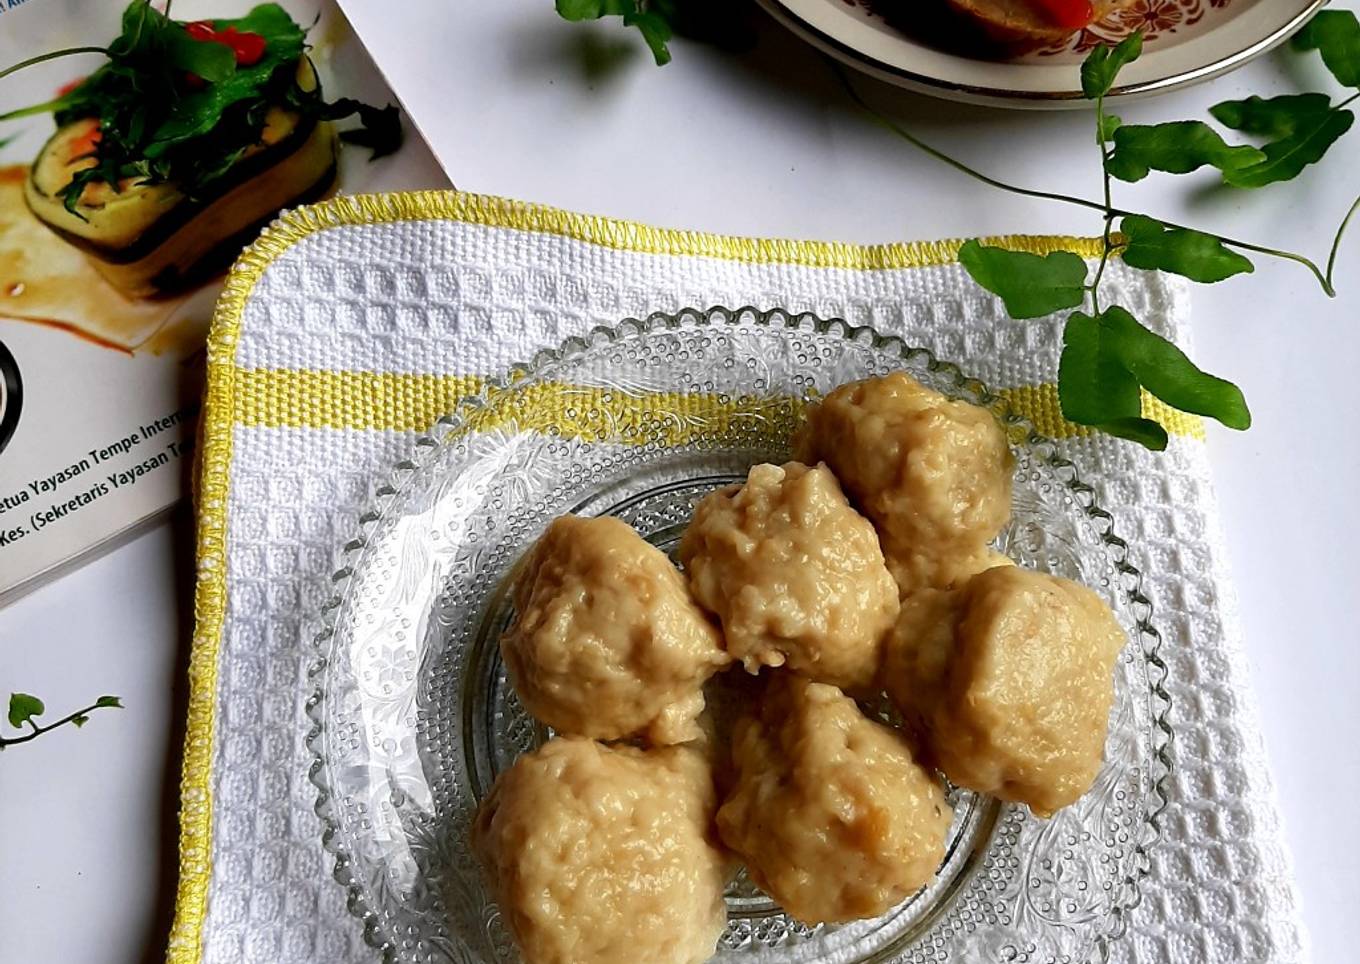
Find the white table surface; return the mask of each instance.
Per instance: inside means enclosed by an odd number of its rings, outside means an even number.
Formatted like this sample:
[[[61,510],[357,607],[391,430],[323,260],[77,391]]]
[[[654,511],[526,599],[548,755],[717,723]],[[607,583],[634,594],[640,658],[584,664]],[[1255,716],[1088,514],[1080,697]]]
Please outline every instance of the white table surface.
[[[998,195],[921,156],[854,114],[817,54],[760,19],[758,46],[741,57],[678,41],[673,65],[658,71],[632,37],[605,27],[557,24],[546,0],[450,5],[444,0],[349,0],[343,3],[459,187],[675,227],[866,242],[1017,232],[1094,233],[1099,224],[1083,212]],[[1315,954],[1325,964],[1354,959],[1354,910],[1360,906],[1360,854],[1349,828],[1360,789],[1360,624],[1352,611],[1360,579],[1359,436],[1352,418],[1360,348],[1360,233],[1342,253],[1341,298],[1329,302],[1297,267],[1261,262],[1257,274],[1195,293],[1196,360],[1243,386],[1256,418],[1250,433],[1211,430],[1209,440],[1255,685]],[[182,516],[0,612],[0,688],[38,692],[54,710],[109,691],[124,696],[128,709],[101,713],[82,732],[67,728],[0,758],[0,961],[121,962],[160,958],[173,879],[175,816],[190,610],[190,524]],[[1010,113],[930,101],[863,82],[872,97],[942,148],[1022,183],[1095,194],[1098,184],[1088,116]],[[1158,178],[1117,190],[1123,204],[1324,257],[1334,225],[1357,190],[1360,134],[1299,181],[1250,196],[1207,189],[1207,178]],[[1328,83],[1319,67],[1279,53],[1205,87],[1119,108],[1127,121],[1196,117],[1217,100]]]

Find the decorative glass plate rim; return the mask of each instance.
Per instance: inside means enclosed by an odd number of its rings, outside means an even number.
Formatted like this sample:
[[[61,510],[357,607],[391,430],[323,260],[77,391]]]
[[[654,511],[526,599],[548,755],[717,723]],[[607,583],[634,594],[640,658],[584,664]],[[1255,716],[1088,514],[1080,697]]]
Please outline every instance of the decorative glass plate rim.
[[[313,638],[314,658],[306,672],[314,687],[304,707],[310,724],[304,740],[312,756],[307,775],[317,792],[313,809],[322,822],[322,847],[333,857],[332,878],[345,889],[349,913],[362,923],[365,944],[379,951],[385,964],[396,962],[396,946],[382,930],[379,918],[352,869],[354,861],[344,845],[327,775],[323,722],[329,647],[349,585],[373,529],[381,523],[411,480],[450,436],[469,424],[469,414],[491,408],[502,394],[530,383],[556,365],[572,360],[598,347],[681,327],[752,324],[771,329],[806,330],[863,344],[895,355],[905,363],[923,363],[927,370],[946,379],[954,394],[989,409],[1012,435],[1023,433],[1022,443],[1037,453],[1071,494],[1079,510],[1093,522],[1121,580],[1114,590],[1124,594],[1134,616],[1139,647],[1149,670],[1152,745],[1149,757],[1157,771],[1150,785],[1151,802],[1140,838],[1135,844],[1131,871],[1120,882],[1121,894],[1094,942],[1099,961],[1108,960],[1109,943],[1125,934],[1129,914],[1141,901],[1140,885],[1151,869],[1149,850],[1160,838],[1160,819],[1169,802],[1166,785],[1172,770],[1171,698],[1164,685],[1170,672],[1160,656],[1162,637],[1152,623],[1153,604],[1142,592],[1142,572],[1129,562],[1129,545],[1116,534],[1113,516],[1095,503],[1095,491],[1078,477],[1075,464],[1058,453],[1054,441],[1038,433],[1028,419],[1014,411],[1001,396],[951,362],[942,361],[931,351],[866,325],[853,325],[840,318],[824,319],[814,313],[747,305],[734,309],[718,306],[652,313],[641,319],[628,317],[613,326],[597,325],[581,336],[570,336],[556,348],[541,349],[527,362],[511,364],[504,374],[488,378],[480,391],[465,397],[415,441],[412,454],[398,462],[372,492],[369,508],[358,516],[358,532],[340,547],[340,564],[331,577],[332,592],[318,610],[320,628]]]

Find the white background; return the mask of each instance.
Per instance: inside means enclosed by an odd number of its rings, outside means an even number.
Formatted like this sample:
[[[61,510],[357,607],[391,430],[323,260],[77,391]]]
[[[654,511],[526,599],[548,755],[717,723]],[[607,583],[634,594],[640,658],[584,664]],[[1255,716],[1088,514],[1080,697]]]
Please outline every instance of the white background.
[[[672,66],[656,70],[635,38],[608,27],[560,25],[546,0],[451,4],[444,0],[348,0],[344,4],[458,187],[675,227],[866,242],[1018,232],[1096,233],[1100,225],[1087,213],[997,194],[913,152],[853,112],[819,56],[759,16],[757,48],[739,56],[679,41]],[[1354,397],[1360,353],[1360,237],[1358,232],[1341,256],[1340,298],[1330,302],[1298,267],[1261,261],[1257,274],[1195,292],[1196,360],[1244,387],[1256,419],[1248,434],[1214,430],[1209,439],[1256,688],[1317,962],[1352,960],[1360,878],[1353,814],[1360,789],[1360,627],[1357,620],[1360,456]],[[123,695],[129,709],[100,714],[83,731],[60,731],[0,758],[0,960],[121,962],[160,957],[172,880],[177,746],[181,738],[192,577],[188,525],[160,529],[0,612],[0,689],[28,689],[46,697],[54,710],[107,691]],[[1213,188],[1211,177],[1158,178],[1117,190],[1121,204],[1322,257],[1343,211],[1359,189],[1360,132],[1299,181],[1250,195]],[[953,154],[1018,182],[1095,196],[1100,187],[1089,116],[995,111],[936,102],[862,82],[874,101]],[[1118,109],[1129,122],[1198,117],[1219,99],[1332,86],[1322,70],[1304,57],[1280,52],[1207,86]]]

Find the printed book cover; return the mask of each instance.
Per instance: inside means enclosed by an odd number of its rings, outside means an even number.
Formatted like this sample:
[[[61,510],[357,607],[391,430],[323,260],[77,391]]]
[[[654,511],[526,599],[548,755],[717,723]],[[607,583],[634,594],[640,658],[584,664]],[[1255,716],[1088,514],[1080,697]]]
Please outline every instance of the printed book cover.
[[[67,47],[96,47],[98,51],[51,59],[0,78],[0,605],[99,549],[116,544],[165,511],[188,493],[207,328],[224,269],[276,211],[328,195],[448,184],[419,137],[393,107],[397,101],[331,0],[260,5],[240,0],[191,0],[118,3],[89,0],[0,0],[0,69]]]

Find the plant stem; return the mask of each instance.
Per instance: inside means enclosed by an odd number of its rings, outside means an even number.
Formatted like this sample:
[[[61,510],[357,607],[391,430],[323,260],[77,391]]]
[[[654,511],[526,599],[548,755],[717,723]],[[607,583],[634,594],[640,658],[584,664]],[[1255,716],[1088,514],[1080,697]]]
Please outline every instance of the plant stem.
[[[1084,207],[1103,212],[1106,208],[1098,202],[1062,194],[1027,188],[998,179],[978,171],[926,143],[879,112],[867,103],[855,88],[838,65],[832,65],[852,100],[878,124],[932,157],[970,177],[988,185],[1007,192],[1043,200],[1050,200]]]
[[[1217,235],[1213,236],[1226,245],[1294,262],[1306,267],[1315,277],[1327,297],[1336,297],[1336,292],[1331,282],[1330,276],[1324,273],[1315,262],[1305,256],[1295,253]],[[1162,221],[1166,226],[1176,228],[1181,226],[1168,221]]]
[[[992,187],[1018,195],[1044,200],[1048,200],[1097,211],[1110,219],[1129,216],[1135,213],[1102,202],[1060,193],[1030,189],[1001,180],[978,171],[926,143],[879,112],[865,101],[838,65],[833,64],[833,68],[852,100],[880,125],[923,152],[968,176]],[[1302,255],[1207,232],[1156,216],[1155,220],[1169,228],[1193,231],[1210,234],[1226,245],[1294,262],[1308,269],[1328,296],[1335,297],[1335,291],[1329,278],[1315,262]]]
[[[0,749],[13,745],[24,743],[33,740],[44,733],[70,723],[81,716],[87,716],[96,709],[107,708],[96,703],[74,712],[63,718],[45,726],[40,726],[30,718],[26,722],[33,729],[31,733],[15,737],[8,737],[0,736]]]
[[[22,61],[0,71],[0,79],[18,71],[37,64],[76,54],[93,53],[108,55],[108,48],[88,46],[64,49],[43,54]]]
[[[1103,96],[1096,98],[1095,106],[1097,125],[1097,145],[1100,155],[1105,215],[1103,221],[1102,252],[1095,276],[1090,287],[1093,317],[1099,317],[1100,313],[1099,290],[1112,249],[1111,234],[1114,217],[1112,210],[1112,180],[1108,169],[1109,153],[1105,146],[1105,116],[1103,108]]]
[[[1336,233],[1330,252],[1327,264],[1326,279],[1329,287],[1333,281],[1335,268],[1342,241],[1350,222],[1360,208],[1360,196],[1358,196],[1349,209],[1342,221]]]

